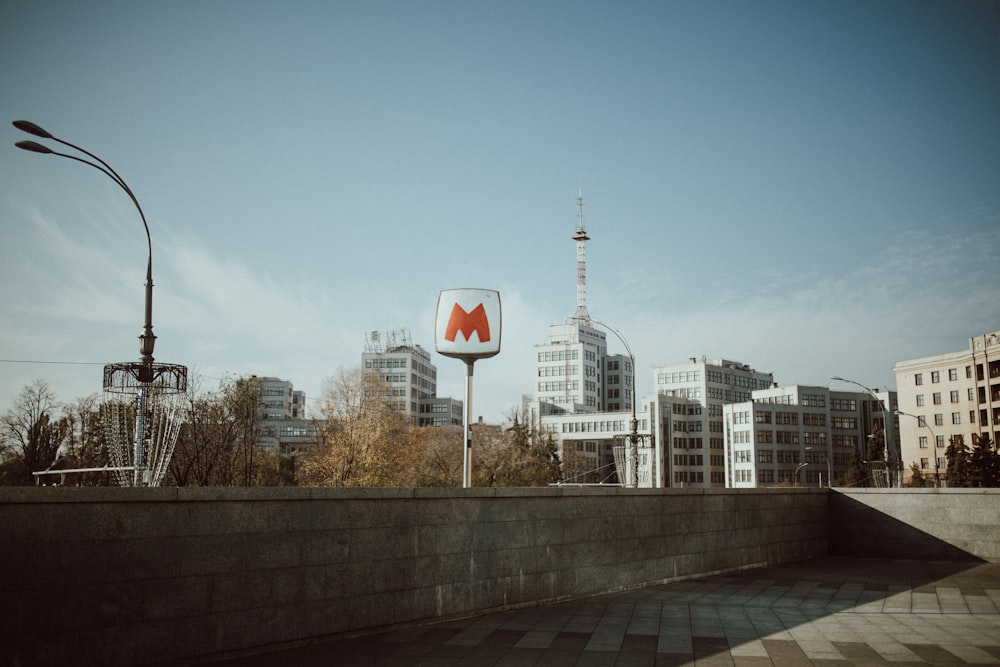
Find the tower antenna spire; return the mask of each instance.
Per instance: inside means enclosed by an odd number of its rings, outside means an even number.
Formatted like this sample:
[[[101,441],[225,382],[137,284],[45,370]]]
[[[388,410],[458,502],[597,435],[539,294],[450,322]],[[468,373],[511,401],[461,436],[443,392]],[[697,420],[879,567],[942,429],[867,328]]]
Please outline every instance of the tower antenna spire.
[[[581,187],[578,199],[579,213],[579,221],[577,230],[572,238],[576,241],[577,257],[577,307],[573,318],[589,323],[590,317],[586,303],[586,259],[585,244],[589,237],[585,231],[583,217],[583,200]]]

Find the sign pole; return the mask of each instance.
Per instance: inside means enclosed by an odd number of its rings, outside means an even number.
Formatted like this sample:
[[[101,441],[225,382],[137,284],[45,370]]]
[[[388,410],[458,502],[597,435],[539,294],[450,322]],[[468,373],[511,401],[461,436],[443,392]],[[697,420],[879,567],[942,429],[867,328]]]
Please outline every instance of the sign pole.
[[[479,359],[491,357],[500,352],[501,310],[499,291],[491,290],[463,288],[450,290],[442,290],[439,294],[435,318],[435,345],[437,352],[445,356],[461,359],[466,364],[466,394],[463,424],[464,435],[462,488],[472,488],[471,461],[473,413],[473,388],[474,362]]]
[[[472,434],[471,427],[473,423],[473,411],[472,407],[473,389],[473,378],[474,360],[466,360],[466,406],[464,422],[465,442],[463,460],[463,488],[471,488],[472,484],[471,477],[471,466]]]

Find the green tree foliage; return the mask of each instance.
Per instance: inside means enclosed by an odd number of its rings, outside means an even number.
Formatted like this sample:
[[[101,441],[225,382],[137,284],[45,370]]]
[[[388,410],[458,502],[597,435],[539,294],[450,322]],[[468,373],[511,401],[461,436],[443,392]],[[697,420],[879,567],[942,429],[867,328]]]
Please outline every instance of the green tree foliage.
[[[945,453],[947,461],[947,483],[949,487],[965,487],[972,486],[971,467],[971,454],[962,436],[958,435],[951,438]]]
[[[917,462],[912,462],[910,468],[911,474],[908,486],[918,488],[926,486],[926,481],[921,468]]]
[[[853,448],[850,465],[844,476],[842,482],[843,486],[850,487],[864,487],[867,483],[864,460],[856,443]]]
[[[13,407],[0,418],[0,482],[6,485],[27,485],[34,484],[32,473],[48,469],[55,461],[67,432],[67,423],[61,419],[54,419],[55,395],[46,382],[37,380],[22,390],[15,400]]]
[[[982,434],[977,440],[969,457],[969,472],[968,477],[971,487],[995,487],[1000,486],[1000,455],[995,451],[993,443],[988,434]]]

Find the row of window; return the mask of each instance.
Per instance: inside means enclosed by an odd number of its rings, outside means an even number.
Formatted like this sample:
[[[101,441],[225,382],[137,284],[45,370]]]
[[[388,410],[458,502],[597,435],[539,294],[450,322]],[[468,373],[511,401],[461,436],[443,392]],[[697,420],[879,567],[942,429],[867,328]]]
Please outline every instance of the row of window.
[[[569,381],[547,381],[538,383],[538,391],[541,392],[563,391],[570,390],[577,390],[579,387],[579,380],[571,380]]]
[[[959,378],[958,368],[947,369],[948,381],[957,381]],[[930,382],[934,384],[941,382],[941,371],[932,371],[930,374]],[[918,373],[914,375],[915,385],[924,385],[924,373]],[[973,376],[973,368],[970,364],[965,367],[965,377],[970,380]]]
[[[962,422],[962,417],[961,412],[957,411],[951,413],[951,424],[956,425],[960,425]],[[934,415],[934,424],[939,426],[944,425],[944,414],[938,413]],[[918,415],[918,426],[923,427],[927,426],[926,416],[922,415]],[[974,424],[976,423],[976,410],[969,410],[969,423]]]
[[[960,392],[957,390],[953,390],[949,392],[950,403],[956,403],[960,402]],[[932,403],[936,405],[942,404],[942,395],[939,391],[932,394]],[[967,389],[967,401],[975,401],[975,389],[971,387]],[[925,405],[925,396],[919,393],[916,397],[916,405],[919,407]]]
[[[673,384],[695,382],[700,382],[701,374],[700,370],[692,370],[688,371],[671,372],[661,373],[657,375],[657,384],[663,385],[666,384]]]
[[[538,362],[569,361],[579,360],[579,351],[575,349],[566,350],[544,351],[538,353]]]

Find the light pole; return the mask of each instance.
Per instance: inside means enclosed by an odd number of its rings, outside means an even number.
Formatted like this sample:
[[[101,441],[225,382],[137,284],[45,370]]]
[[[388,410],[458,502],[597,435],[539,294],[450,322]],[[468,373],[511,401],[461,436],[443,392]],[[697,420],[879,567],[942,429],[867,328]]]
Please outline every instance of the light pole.
[[[890,450],[892,447],[892,440],[890,436],[891,431],[889,426],[891,422],[890,414],[891,394],[887,388],[887,395],[886,404],[883,404],[874,389],[853,380],[837,376],[832,376],[831,380],[853,384],[863,389],[872,396],[876,404],[880,407],[883,414],[885,447],[884,457],[886,480],[887,487],[891,486],[890,474],[889,472]]]
[[[112,434],[111,455],[118,468],[130,469],[133,475],[118,474],[119,483],[124,486],[158,486],[171,457],[181,421],[175,398],[187,390],[187,367],[175,364],[155,364],[153,355],[156,337],[152,329],[152,247],[148,223],[137,199],[131,189],[112,167],[96,155],[78,146],[58,138],[32,122],[19,120],[12,123],[16,128],[34,136],[59,143],[87,156],[95,162],[67,153],[58,152],[34,141],[16,141],[16,147],[35,153],[64,157],[95,168],[111,178],[129,197],[139,213],[146,234],[148,255],[145,288],[144,324],[139,337],[140,361],[105,364],[103,383],[105,394],[105,410]],[[130,397],[130,401],[123,403],[121,396]]]
[[[630,444],[630,452],[632,459],[632,488],[638,488],[638,469],[639,465],[638,454],[638,444],[639,440],[638,425],[636,414],[636,404],[635,379],[636,369],[634,356],[626,340],[619,331],[605,323],[591,319],[592,323],[603,327],[609,330],[618,338],[625,348],[631,364],[631,416],[629,440]],[[652,470],[651,483],[655,486],[653,479],[658,474],[658,470]]]
[[[894,414],[908,416],[917,420],[918,426],[922,426],[928,429],[932,438],[931,451],[934,463],[934,485],[937,489],[940,483],[938,458],[936,449],[937,445],[936,435],[930,427],[928,422],[924,419],[912,414],[898,410]]]
[[[823,452],[824,461],[826,464],[828,472],[828,488],[832,486],[832,471],[829,457],[827,453]],[[804,448],[807,451],[812,451],[814,447],[808,446]],[[822,484],[819,486],[822,487]]]
[[[803,462],[799,464],[795,470],[793,477],[796,481],[797,480],[799,475],[799,471],[803,468],[809,465],[809,463],[807,462]]]

